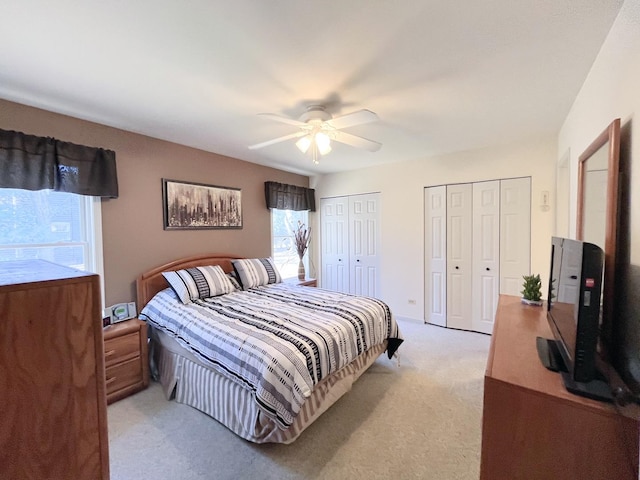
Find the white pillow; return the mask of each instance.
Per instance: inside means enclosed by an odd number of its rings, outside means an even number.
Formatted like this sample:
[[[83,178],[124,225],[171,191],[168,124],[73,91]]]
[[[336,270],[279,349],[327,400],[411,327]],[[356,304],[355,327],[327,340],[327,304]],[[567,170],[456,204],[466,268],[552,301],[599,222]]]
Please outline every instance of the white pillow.
[[[282,279],[276,267],[271,258],[258,258],[254,259],[238,259],[232,261],[237,276],[243,289],[245,290],[259,286],[276,283],[280,283]]]
[[[220,266],[211,266],[196,267],[175,271],[162,272],[162,274],[181,301],[186,304],[198,299],[202,299],[234,292],[236,289]]]

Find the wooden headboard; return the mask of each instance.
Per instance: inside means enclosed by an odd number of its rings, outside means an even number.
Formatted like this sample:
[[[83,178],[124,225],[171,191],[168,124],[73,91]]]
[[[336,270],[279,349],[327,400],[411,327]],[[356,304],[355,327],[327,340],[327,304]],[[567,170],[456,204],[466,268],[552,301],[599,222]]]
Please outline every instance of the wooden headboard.
[[[143,273],[136,279],[137,297],[137,307],[139,312],[151,299],[155,294],[169,286],[162,274],[162,272],[189,268],[199,266],[220,265],[225,272],[229,273],[233,271],[233,267],[231,261],[242,257],[225,254],[206,254],[178,259],[166,264],[156,267],[149,271]]]

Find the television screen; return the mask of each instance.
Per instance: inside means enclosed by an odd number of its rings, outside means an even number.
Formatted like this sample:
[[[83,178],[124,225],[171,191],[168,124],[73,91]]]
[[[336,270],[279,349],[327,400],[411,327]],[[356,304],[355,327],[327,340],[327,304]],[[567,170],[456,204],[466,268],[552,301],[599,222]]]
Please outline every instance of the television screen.
[[[567,368],[573,368],[576,343],[576,337],[578,322],[580,288],[579,283],[581,274],[582,254],[582,242],[554,237],[552,241],[552,254],[550,288],[548,306],[549,318],[554,323],[553,327],[559,337],[561,351]]]
[[[545,342],[538,341],[538,348],[543,362],[547,366],[561,372],[567,389],[577,394],[603,400],[610,400],[610,390],[596,367],[601,311],[600,306],[604,255],[602,249],[590,243],[553,236],[548,297],[548,308],[547,317],[554,336],[553,340]]]

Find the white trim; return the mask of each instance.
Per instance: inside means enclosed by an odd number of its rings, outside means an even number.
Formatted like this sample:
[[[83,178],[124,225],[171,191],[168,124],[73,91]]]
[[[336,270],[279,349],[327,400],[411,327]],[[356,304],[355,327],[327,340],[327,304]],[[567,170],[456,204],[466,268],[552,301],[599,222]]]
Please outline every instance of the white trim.
[[[101,197],[86,197],[86,205],[90,214],[85,216],[90,224],[86,226],[87,230],[87,239],[89,239],[89,244],[94,246],[89,257],[92,263],[90,270],[99,275],[100,280],[101,300],[101,304],[104,309],[105,304],[105,297],[104,270],[103,247],[102,225],[101,208]]]

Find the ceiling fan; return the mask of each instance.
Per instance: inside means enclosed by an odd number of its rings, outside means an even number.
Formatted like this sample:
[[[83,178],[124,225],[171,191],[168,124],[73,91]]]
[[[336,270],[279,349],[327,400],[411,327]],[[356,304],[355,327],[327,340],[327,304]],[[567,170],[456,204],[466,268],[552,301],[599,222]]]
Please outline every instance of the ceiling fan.
[[[365,109],[335,117],[327,112],[325,107],[321,105],[310,105],[298,120],[274,114],[264,113],[259,115],[279,122],[298,127],[298,131],[290,134],[250,146],[249,149],[255,150],[284,141],[297,138],[296,146],[304,153],[310,152],[314,163],[318,164],[318,155],[324,155],[330,152],[332,140],[358,148],[374,152],[382,148],[380,143],[342,131],[342,129],[376,121],[380,118],[373,112]]]

